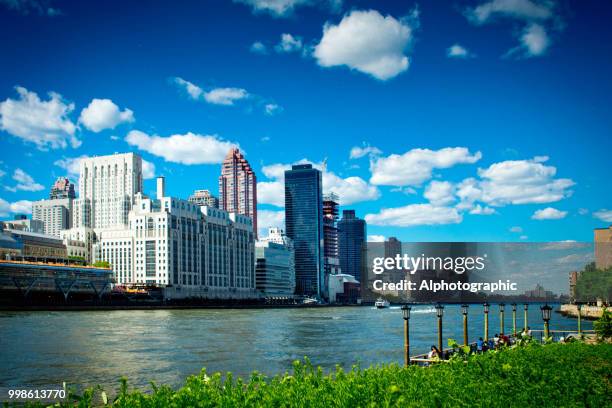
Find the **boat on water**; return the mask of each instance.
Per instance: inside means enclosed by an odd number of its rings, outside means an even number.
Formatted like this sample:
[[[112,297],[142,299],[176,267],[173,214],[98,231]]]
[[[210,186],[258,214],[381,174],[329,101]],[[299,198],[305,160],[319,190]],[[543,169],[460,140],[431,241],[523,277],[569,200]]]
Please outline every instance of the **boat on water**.
[[[376,300],[375,304],[376,308],[381,309],[385,308],[389,308],[390,304],[390,302],[382,298],[380,298]]]

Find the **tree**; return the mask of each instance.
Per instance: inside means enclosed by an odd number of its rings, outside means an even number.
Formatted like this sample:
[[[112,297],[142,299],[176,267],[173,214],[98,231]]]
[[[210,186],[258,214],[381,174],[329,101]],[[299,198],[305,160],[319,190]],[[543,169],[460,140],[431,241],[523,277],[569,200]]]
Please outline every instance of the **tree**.
[[[585,266],[584,270],[580,272],[576,284],[576,299],[583,302],[594,301],[601,299],[608,302],[612,297],[612,267],[602,270],[596,268],[594,263],[591,263]]]
[[[95,267],[104,268],[110,268],[111,266],[109,262],[107,261],[97,261],[93,263],[94,268]]]

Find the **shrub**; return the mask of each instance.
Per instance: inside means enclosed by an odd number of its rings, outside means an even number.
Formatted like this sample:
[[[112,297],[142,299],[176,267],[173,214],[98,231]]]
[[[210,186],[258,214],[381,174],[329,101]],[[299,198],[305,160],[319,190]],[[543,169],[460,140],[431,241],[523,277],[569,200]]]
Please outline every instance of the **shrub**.
[[[601,340],[606,340],[604,339],[612,338],[612,312],[610,312],[604,307],[602,315],[599,319],[594,322],[593,326],[598,338]]]

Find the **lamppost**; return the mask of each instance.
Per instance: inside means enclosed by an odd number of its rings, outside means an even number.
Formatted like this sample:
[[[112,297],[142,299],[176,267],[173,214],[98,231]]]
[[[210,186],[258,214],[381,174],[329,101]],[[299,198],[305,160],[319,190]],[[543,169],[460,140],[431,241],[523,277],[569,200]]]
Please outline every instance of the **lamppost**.
[[[517,306],[516,302],[511,304],[512,308],[512,312],[513,330],[513,336],[516,336],[517,332],[517,321],[516,316]]]
[[[577,307],[577,315],[578,322],[577,320],[578,328],[578,333],[580,337],[582,335],[581,324],[581,313],[582,305],[578,304]]]
[[[489,306],[488,302],[483,303],[484,319],[484,341],[488,341],[488,336],[489,332],[488,323]]]
[[[404,354],[405,366],[410,366],[410,354],[409,331],[409,323],[411,307],[407,304],[404,304],[401,308],[404,321]]]
[[[468,345],[468,313],[469,305],[467,304],[463,304],[461,305],[461,309],[463,316],[463,341],[464,345]]]
[[[444,307],[442,304],[438,303],[435,307],[438,321],[438,348],[441,353],[443,349],[442,340],[442,319],[443,315]]]
[[[544,334],[546,340],[549,336],[549,323],[551,316],[552,307],[547,304],[545,304],[545,305],[541,307],[542,317],[544,321]]]
[[[527,332],[528,326],[528,303],[525,303],[524,306],[524,328],[525,332]]]
[[[504,334],[504,317],[505,307],[505,303],[499,303],[500,321],[500,336]]]

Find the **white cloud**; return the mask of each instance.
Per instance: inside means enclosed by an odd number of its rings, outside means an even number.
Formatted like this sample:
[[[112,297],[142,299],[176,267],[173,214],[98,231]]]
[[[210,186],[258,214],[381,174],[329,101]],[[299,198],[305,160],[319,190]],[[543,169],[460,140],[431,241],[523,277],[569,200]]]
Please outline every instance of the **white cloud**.
[[[0,104],[0,129],[27,142],[34,143],[39,150],[65,148],[69,145],[75,148],[80,146],[81,142],[75,135],[77,128],[68,116],[74,109],[74,104],[65,102],[60,94],[50,91],[48,100],[41,100],[37,94],[19,86],[15,88],[19,96],[17,100],[8,98]]]
[[[80,173],[80,166],[81,160],[88,158],[90,156],[84,155],[72,158],[65,158],[54,161],[54,165],[55,165],[65,170],[68,176],[78,180]]]
[[[367,11],[353,11],[343,17],[338,25],[326,23],[323,29],[323,36],[314,49],[314,56],[320,66],[329,67],[345,65],[351,68],[370,75],[381,80],[386,80],[394,77],[408,69],[410,62],[407,53],[413,41],[413,29],[407,19],[398,20],[389,15],[385,17],[375,10]]]
[[[174,81],[179,87],[183,88],[192,99],[197,100],[201,98],[204,93],[203,89],[189,81],[182,79],[184,78],[176,77],[175,76]]]
[[[155,164],[146,160],[142,159],[142,167],[143,179],[150,179],[155,178]]]
[[[111,99],[93,99],[88,106],[81,111],[79,122],[83,124],[85,127],[94,132],[99,132],[106,129],[113,129],[121,123],[129,123],[134,122],[134,118],[133,111],[127,108],[122,111],[119,108]]]
[[[479,201],[494,206],[504,206],[510,204],[539,204],[559,201],[571,195],[569,188],[575,184],[571,179],[561,178],[555,178],[556,168],[552,166],[547,166],[542,163],[542,157],[537,160],[514,160],[495,163],[485,169],[479,169],[478,173],[481,179],[469,178],[463,180],[457,187],[457,195],[461,201],[457,208],[472,208],[475,202]]]
[[[520,39],[526,56],[539,56],[544,54],[550,45],[550,39],[545,29],[542,25],[533,23],[525,27]]]
[[[354,177],[341,178],[334,173],[329,171],[324,171],[323,176],[323,188],[324,192],[332,192],[339,195],[340,203],[343,205],[347,205],[363,201],[370,201],[377,200],[380,196],[380,192],[377,187],[370,185],[364,180],[362,178],[353,176]]]
[[[611,222],[612,224],[612,210],[602,209],[600,210],[593,212],[593,216],[605,222]]]
[[[544,20],[554,17],[553,13],[554,3],[547,0],[542,1],[522,0],[492,0],[466,10],[466,15],[470,21],[476,24],[483,24],[491,21],[496,17],[503,17],[524,20]]]
[[[339,9],[342,3],[342,0],[234,0],[234,2],[246,4],[252,8],[255,13],[264,12],[276,17],[283,17],[291,15],[296,7],[302,6],[323,5],[335,10]]]
[[[17,168],[14,172],[12,178],[18,183],[13,187],[5,186],[6,190],[14,192],[19,191],[30,191],[32,192],[44,190],[44,186],[38,183],[36,183],[32,177],[21,169]]]
[[[284,183],[281,181],[273,181],[269,182],[257,182],[257,195],[258,203],[263,204],[270,204],[279,207],[284,207],[285,203],[284,198]]]
[[[549,207],[535,211],[531,218],[535,220],[555,220],[565,218],[568,213],[567,211],[561,211],[557,209],[550,207]]]
[[[265,44],[259,41],[255,41],[249,48],[252,53],[263,55],[267,54],[268,52],[267,48]]]
[[[545,24],[557,30],[563,30],[562,18],[557,14],[556,5],[553,1],[545,0],[492,0],[473,8],[468,8],[465,13],[469,21],[478,25],[494,21],[497,16],[520,21],[525,24],[519,36],[520,44],[507,52],[504,57],[532,57],[544,55],[551,43]]]
[[[207,102],[211,104],[231,106],[235,102],[249,97],[248,93],[245,89],[239,88],[216,88],[204,93],[204,98]]]
[[[509,231],[513,233],[522,233],[523,231],[522,227],[518,226],[514,226],[510,228]]]
[[[424,193],[424,197],[429,200],[432,205],[439,206],[443,206],[448,205],[455,201],[454,190],[453,184],[447,181],[440,181],[434,180],[427,186]]]
[[[365,145],[362,147],[356,146],[351,148],[349,158],[352,159],[357,159],[366,156],[379,156],[383,152],[376,147],[363,144]]]
[[[323,192],[328,193],[332,192],[338,194],[341,205],[347,205],[358,202],[377,200],[380,196],[380,192],[377,187],[371,185],[361,178],[355,176],[343,178],[328,170],[324,169],[322,165],[303,159],[296,163],[309,163],[323,172],[322,176],[323,186]],[[257,183],[258,195],[258,201],[263,204],[272,204],[280,207],[284,206],[284,171],[291,169],[291,164],[286,164],[278,163],[262,167],[262,171],[265,176],[274,181],[266,181]]]
[[[10,214],[31,214],[32,210],[32,202],[27,200],[20,200],[12,203],[0,198],[0,217],[6,217]]]
[[[281,53],[301,52],[303,45],[301,37],[295,37],[288,33],[282,33],[280,42],[275,46],[275,51]]]
[[[451,58],[464,59],[469,58],[473,56],[465,47],[459,44],[455,44],[447,48],[447,57]]]
[[[272,227],[276,227],[284,229],[285,219],[285,211],[257,210],[257,216],[258,232],[260,237],[267,236],[268,228]]]
[[[470,209],[469,213],[473,215],[491,215],[496,214],[496,210],[490,207],[484,207],[478,204],[471,209]]]
[[[462,222],[462,216],[455,208],[435,206],[430,204],[413,204],[401,207],[382,209],[378,214],[367,214],[365,217],[366,222],[371,225],[390,226],[411,227],[409,226],[429,225],[456,224]]]
[[[282,107],[277,104],[273,103],[267,103],[269,104],[265,104],[264,109],[265,114],[269,116],[273,116],[280,113],[284,110]]]
[[[526,235],[522,235],[518,238],[522,240],[527,240],[528,238],[528,236]]]
[[[471,154],[467,148],[463,147],[448,147],[435,151],[424,149],[413,149],[401,155],[395,154],[385,157],[376,158],[372,160],[370,166],[371,176],[370,183],[377,185],[405,186],[410,185],[415,186],[419,186],[424,182],[432,178],[432,170],[448,168],[458,164],[472,164],[479,160],[482,156],[480,152]]]
[[[137,130],[133,130],[128,133],[125,139],[127,143],[140,149],[156,156],[164,158],[166,161],[190,165],[195,164],[214,164],[222,162],[229,149],[237,146],[237,144],[219,139],[216,135],[202,135],[189,132],[185,134],[176,134],[166,137],[155,135],[149,135],[143,132]]]
[[[589,213],[589,210],[586,208],[580,208],[579,207],[578,212],[581,215],[585,215]]]
[[[385,238],[386,239],[384,235],[368,235],[367,238],[367,242],[385,242]]]

